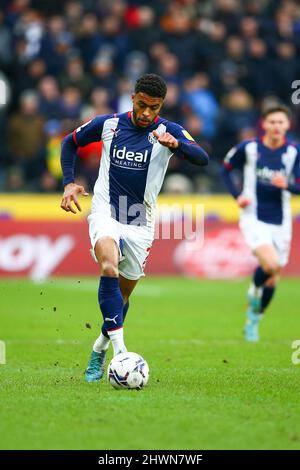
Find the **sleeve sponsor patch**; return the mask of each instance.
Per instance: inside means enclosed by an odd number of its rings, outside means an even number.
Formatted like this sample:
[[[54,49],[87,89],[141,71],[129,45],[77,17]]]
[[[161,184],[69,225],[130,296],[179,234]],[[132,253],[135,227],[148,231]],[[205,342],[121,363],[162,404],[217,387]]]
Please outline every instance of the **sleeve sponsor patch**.
[[[183,128],[182,132],[185,137],[189,140],[194,141],[193,137],[189,134],[189,132],[184,129]]]

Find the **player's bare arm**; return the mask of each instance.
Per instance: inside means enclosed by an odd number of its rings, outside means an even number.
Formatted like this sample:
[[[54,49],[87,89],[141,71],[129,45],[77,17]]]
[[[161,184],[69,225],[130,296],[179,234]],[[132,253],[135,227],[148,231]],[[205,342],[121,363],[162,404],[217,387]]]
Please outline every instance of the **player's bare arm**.
[[[178,140],[171,134],[167,132],[166,133],[158,134],[157,131],[153,131],[153,134],[160,144],[171,149],[174,149],[178,148],[179,144]]]
[[[75,183],[70,183],[65,186],[65,187],[60,207],[67,212],[71,212],[75,214],[77,213],[73,205],[74,204],[81,213],[82,210],[80,204],[78,200],[78,195],[80,194],[84,196],[88,196],[88,193],[86,192],[84,187]]]

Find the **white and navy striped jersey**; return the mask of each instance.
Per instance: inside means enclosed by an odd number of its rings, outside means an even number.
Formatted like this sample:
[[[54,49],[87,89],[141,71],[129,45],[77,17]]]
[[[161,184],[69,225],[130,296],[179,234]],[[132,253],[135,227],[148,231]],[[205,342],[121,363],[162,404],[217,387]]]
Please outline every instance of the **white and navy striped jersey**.
[[[247,213],[255,215],[257,219],[267,223],[278,225],[282,224],[284,220],[290,217],[290,192],[298,193],[300,178],[300,154],[299,147],[294,143],[287,141],[280,147],[276,149],[272,149],[264,145],[260,138],[255,140],[248,140],[241,143],[229,151],[224,160],[225,169],[227,173],[236,167],[243,171],[243,185],[242,194],[251,200],[251,204],[245,210]],[[272,179],[278,172],[283,174],[287,178],[290,183],[286,191],[271,184]],[[238,196],[239,192],[232,186],[227,174],[227,184],[234,197]]]
[[[113,217],[122,223],[130,224],[135,220],[143,221],[150,227],[154,225],[155,208],[156,200],[164,179],[170,157],[174,153],[199,165],[207,165],[208,157],[206,153],[180,125],[163,119],[158,116],[153,123],[145,128],[138,127],[133,124],[130,112],[116,115],[99,116],[80,127],[64,139],[61,159],[65,184],[74,181],[74,156],[77,146],[84,146],[92,142],[101,140],[103,144],[98,178],[95,184],[92,205],[92,212],[114,211]],[[160,144],[153,135],[154,130],[160,133],[168,132],[178,139],[179,145],[178,149],[172,150]]]

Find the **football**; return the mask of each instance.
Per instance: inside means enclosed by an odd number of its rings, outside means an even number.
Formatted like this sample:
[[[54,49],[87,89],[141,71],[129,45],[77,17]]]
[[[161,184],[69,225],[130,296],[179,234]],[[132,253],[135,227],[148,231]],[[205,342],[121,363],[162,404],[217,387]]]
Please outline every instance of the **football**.
[[[147,363],[143,357],[136,353],[132,352],[128,352],[124,353],[121,353],[113,357],[108,367],[107,373],[109,382],[115,389],[135,389],[140,390],[147,384],[149,377],[149,368]]]

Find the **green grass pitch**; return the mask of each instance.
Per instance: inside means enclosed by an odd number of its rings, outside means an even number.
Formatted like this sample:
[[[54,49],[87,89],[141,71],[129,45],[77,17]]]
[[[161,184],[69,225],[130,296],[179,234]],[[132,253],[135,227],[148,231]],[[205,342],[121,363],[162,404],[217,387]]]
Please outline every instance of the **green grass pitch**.
[[[220,449],[300,449],[299,410],[300,365],[292,365],[292,342],[300,337],[299,280],[283,279],[273,303],[261,324],[261,341],[256,344],[245,344],[242,334],[244,319],[245,297],[248,281],[206,281],[175,278],[146,278],[139,283],[131,299],[131,305],[126,322],[125,336],[128,349],[142,354],[149,363],[151,375],[148,386],[142,391],[114,390],[105,379],[99,383],[86,384],[83,375],[93,342],[98,335],[100,324],[100,316],[97,303],[97,279],[53,279],[41,284],[16,280],[0,281],[0,339],[6,343],[6,364],[0,366],[0,449],[7,449]]]

